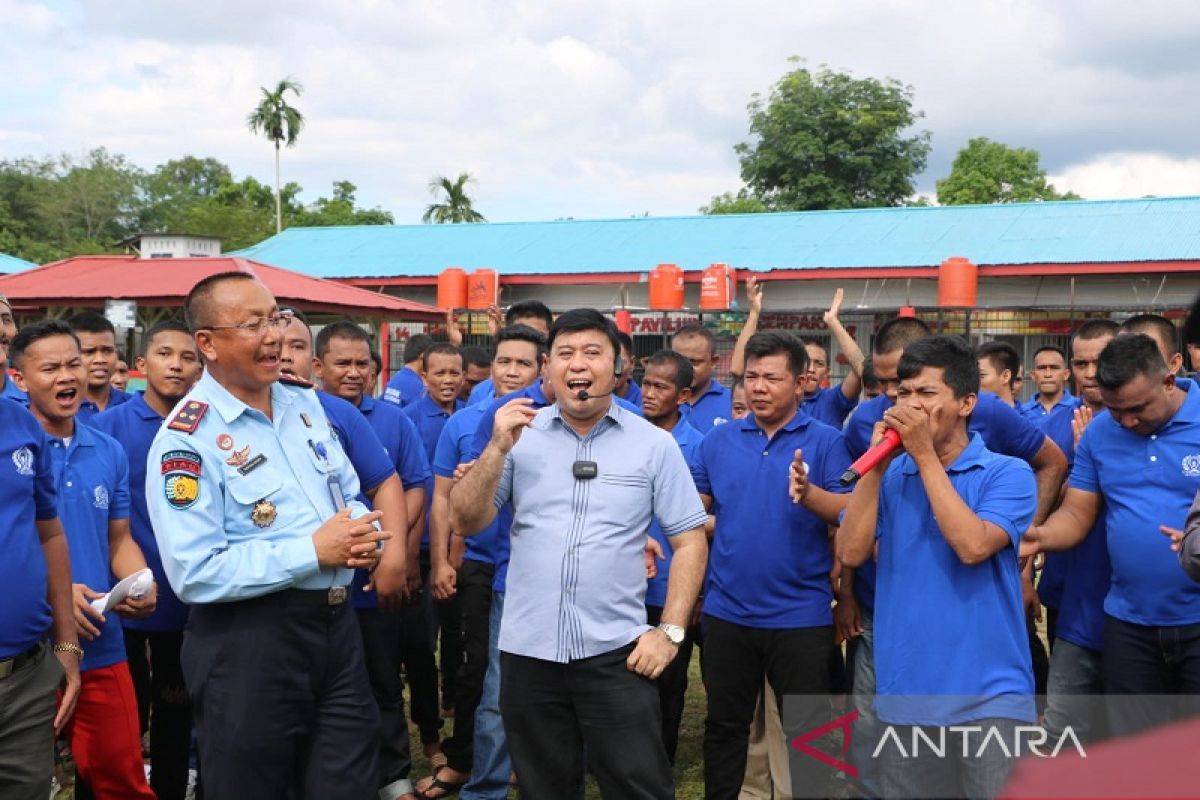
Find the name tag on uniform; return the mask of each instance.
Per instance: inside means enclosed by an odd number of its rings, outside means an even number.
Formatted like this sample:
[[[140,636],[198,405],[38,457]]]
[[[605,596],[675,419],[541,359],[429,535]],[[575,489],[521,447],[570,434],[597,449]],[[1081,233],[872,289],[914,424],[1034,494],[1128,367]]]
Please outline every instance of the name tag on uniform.
[[[262,454],[258,454],[243,465],[237,468],[239,473],[243,475],[247,475],[267,462],[267,457]]]

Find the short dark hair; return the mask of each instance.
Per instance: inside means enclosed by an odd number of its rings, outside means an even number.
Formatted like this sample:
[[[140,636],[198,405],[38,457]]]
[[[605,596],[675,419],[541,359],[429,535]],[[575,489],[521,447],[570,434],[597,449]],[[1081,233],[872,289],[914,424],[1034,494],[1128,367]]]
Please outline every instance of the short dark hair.
[[[1131,332],[1146,333],[1168,344],[1168,350],[1177,351],[1179,347],[1179,333],[1175,326],[1169,319],[1157,314],[1147,313],[1133,316],[1124,321],[1121,325],[1121,332]]]
[[[253,281],[258,279],[252,274],[247,272],[230,270],[218,273],[203,278],[192,287],[185,299],[183,307],[185,321],[189,329],[193,333],[210,323],[213,311],[212,306],[212,296],[217,285],[228,281],[245,280]]]
[[[681,391],[692,386],[694,382],[694,369],[689,360],[680,354],[670,349],[660,349],[642,362],[646,367],[662,365],[674,365],[674,380],[677,390]]]
[[[404,351],[404,363],[406,364],[418,360],[423,360],[424,351],[434,344],[433,338],[426,334],[417,334],[410,337],[407,341]]]
[[[496,345],[506,341],[525,341],[535,345],[536,353],[536,359],[539,366],[546,353],[547,337],[535,328],[521,324],[505,326],[496,336]]]
[[[371,345],[369,352],[372,363],[377,373],[382,372],[382,358],[378,349]]]
[[[490,368],[491,364],[491,358],[483,348],[474,345],[462,347],[460,352],[464,363],[464,368],[468,366],[474,366]]]
[[[154,325],[144,332],[141,341],[141,350],[140,355],[145,357],[155,337],[164,332],[176,332],[181,333],[190,337],[191,333],[186,325],[182,322],[178,320],[165,320]]]
[[[873,346],[873,352],[877,355],[885,355],[900,350],[906,349],[909,344],[924,337],[929,336],[931,332],[927,324],[921,320],[913,317],[897,317],[884,323],[876,333]]]
[[[694,337],[701,337],[707,342],[710,353],[715,353],[716,349],[715,336],[712,331],[700,324],[696,323],[692,323],[682,327],[672,335],[672,342],[679,338]]]
[[[90,333],[94,334],[109,333],[115,334],[115,327],[106,317],[94,311],[82,311],[69,318],[66,322],[74,333]]]
[[[9,355],[13,364],[19,367],[25,352],[29,347],[38,341],[49,337],[65,335],[71,337],[79,347],[79,340],[69,323],[59,320],[43,320],[21,328],[9,345]]]
[[[1047,352],[1052,352],[1058,355],[1063,359],[1064,365],[1067,363],[1067,357],[1063,349],[1055,345],[1044,345],[1036,350],[1034,354],[1034,359],[1035,363],[1038,355]]]
[[[829,358],[830,352],[828,343],[815,337],[803,337],[801,340],[806,347],[810,345],[821,348],[824,352],[827,359]]]
[[[634,344],[631,336],[627,333],[618,329],[618,338],[621,345],[632,357],[634,354]]]
[[[314,344],[314,355],[318,358],[323,358],[328,352],[331,339],[340,338],[367,343],[368,351],[371,346],[371,338],[360,326],[349,320],[341,320],[324,326],[317,335]]]
[[[434,343],[424,350],[421,357],[423,369],[428,370],[430,357],[434,355],[448,355],[457,356],[462,362],[462,354],[460,350],[452,345],[445,343]]]
[[[1120,330],[1120,325],[1111,319],[1092,319],[1084,322],[1073,334],[1073,338],[1081,340],[1091,340],[1108,337],[1115,337]]]
[[[863,369],[862,382],[864,388],[873,388],[879,385],[879,381],[874,371],[872,360],[869,357],[864,360],[862,368]]]
[[[536,318],[543,320],[549,328],[554,322],[553,314],[545,303],[537,300],[526,300],[514,304],[506,311],[505,318],[506,325],[511,326],[519,319]]]
[[[987,359],[993,368],[1000,372],[1006,369],[1010,371],[1010,378],[1009,382],[1010,388],[1021,373],[1021,363],[1020,354],[1011,344],[1000,341],[992,341],[980,345],[975,352],[976,360]]]
[[[971,394],[978,394],[980,386],[978,359],[966,341],[959,336],[947,335],[933,335],[914,340],[904,350],[897,369],[899,380],[909,380],[926,368],[939,368],[943,370],[943,380],[951,389],[956,399]]]
[[[1102,389],[1111,391],[1121,388],[1141,374],[1156,380],[1165,376],[1167,372],[1167,367],[1157,343],[1151,336],[1143,333],[1132,333],[1113,338],[1102,351],[1097,362],[1096,382]]]
[[[785,354],[788,358],[788,370],[795,378],[804,375],[808,367],[808,355],[802,341],[789,333],[769,331],[757,333],[750,337],[745,346],[745,360],[747,368],[751,359],[780,354]]]
[[[585,331],[599,331],[605,334],[613,348],[614,358],[620,357],[620,341],[615,323],[597,310],[589,308],[575,308],[560,315],[551,326],[547,342],[547,349],[552,348],[554,341],[558,335],[565,333],[575,333]]]

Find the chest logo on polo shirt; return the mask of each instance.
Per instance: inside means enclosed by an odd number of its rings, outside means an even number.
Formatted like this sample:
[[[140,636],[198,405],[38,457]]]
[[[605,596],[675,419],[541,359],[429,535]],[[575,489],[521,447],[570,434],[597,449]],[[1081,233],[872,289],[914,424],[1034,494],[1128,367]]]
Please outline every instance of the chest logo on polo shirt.
[[[105,486],[101,485],[96,485],[93,491],[93,504],[95,508],[105,510],[109,508],[110,501],[109,494]]]
[[[19,475],[28,476],[34,475],[34,457],[32,451],[27,447],[21,447],[13,452],[12,457],[16,470]]]
[[[183,510],[192,506],[199,498],[199,478],[201,474],[201,459],[195,452],[176,450],[164,452],[161,461],[161,469],[164,495],[170,506],[178,510]]]
[[[1182,472],[1185,477],[1200,477],[1200,454],[1192,454],[1185,456],[1182,460]]]
[[[718,416],[713,418],[713,425],[714,427],[718,425],[723,424],[728,422],[728,420],[722,417]]]

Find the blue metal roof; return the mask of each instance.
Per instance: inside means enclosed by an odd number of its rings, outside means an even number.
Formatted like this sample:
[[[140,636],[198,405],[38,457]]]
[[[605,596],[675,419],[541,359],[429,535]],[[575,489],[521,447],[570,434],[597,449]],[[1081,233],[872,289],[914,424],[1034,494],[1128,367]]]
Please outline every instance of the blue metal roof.
[[[449,266],[494,268],[502,274],[553,274],[643,272],[664,261],[695,270],[717,261],[748,270],[935,266],[949,256],[964,256],[979,264],[1126,262],[1200,259],[1200,196],[1127,200],[868,209],[787,213],[540,222],[291,228],[237,254],[322,277],[432,276]]]
[[[38,265],[15,257],[0,253],[0,274],[10,274],[20,272]]]

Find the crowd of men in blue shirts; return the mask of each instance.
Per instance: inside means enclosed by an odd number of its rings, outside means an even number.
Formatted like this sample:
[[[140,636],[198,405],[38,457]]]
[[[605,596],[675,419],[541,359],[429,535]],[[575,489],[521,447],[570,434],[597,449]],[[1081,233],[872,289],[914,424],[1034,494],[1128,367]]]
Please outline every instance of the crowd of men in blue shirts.
[[[732,389],[716,380],[716,338],[700,324],[677,330],[669,348],[642,359],[638,385],[633,340],[623,334],[613,402],[669,432],[683,453],[709,518],[710,553],[702,597],[676,657],[657,680],[664,752],[674,764],[693,648],[699,648],[707,698],[703,753],[706,797],[727,798],[812,793],[824,774],[815,761],[790,774],[767,753],[821,722],[820,710],[788,714],[783,697],[849,693],[862,731],[981,723],[1014,726],[1039,722],[1054,736],[1069,730],[1081,741],[1131,734],[1163,721],[1156,706],[1127,703],[1109,715],[1097,714],[1096,695],[1194,694],[1200,683],[1200,586],[1193,579],[1200,513],[1189,514],[1200,483],[1200,389],[1183,376],[1178,330],[1160,315],[1087,320],[1072,335],[1069,350],[1042,347],[1029,367],[1033,398],[1018,403],[1023,370],[1017,350],[999,341],[970,350],[961,339],[935,335],[916,318],[896,318],[876,330],[868,360],[838,319],[840,292],[824,318],[851,372],[832,386],[828,346],[758,329],[763,289],[750,281],[750,315],[730,362]],[[0,605],[0,797],[44,796],[54,763],[44,741],[59,731],[68,739],[78,775],[77,796],[184,798],[194,777],[193,705],[181,660],[191,603],[228,598],[219,588],[178,598],[163,557],[186,562],[206,544],[172,539],[168,520],[146,502],[163,480],[171,506],[190,507],[201,467],[159,435],[170,427],[182,442],[201,421],[183,400],[205,373],[193,328],[168,321],[144,331],[135,364],[147,387],[133,395],[111,386],[118,358],[112,324],[94,312],[15,328],[11,307],[0,298],[0,397],[0,486],[6,554],[0,574],[11,599]],[[455,316],[447,315],[447,344],[419,334],[408,341],[404,365],[376,396],[381,360],[364,328],[345,320],[313,332],[300,312],[286,310],[269,323],[280,327],[282,371],[297,385],[316,384],[316,398],[355,477],[358,501],[408,525],[370,571],[357,569],[350,594],[378,718],[377,796],[503,798],[519,780],[507,752],[500,703],[499,653],[512,520],[504,508],[482,533],[465,537],[450,527],[450,489],[488,444],[497,412],[519,397],[537,409],[555,404],[553,388],[541,378],[553,313],[539,301],[492,312],[490,352],[464,344]],[[877,758],[870,735],[858,735],[849,754],[864,795],[996,794],[1012,759],[969,758],[919,774]],[[670,538],[652,521],[644,602],[651,627],[662,617],[671,562]],[[889,427],[900,433],[905,451],[849,489],[840,479]],[[145,569],[154,573],[154,587],[100,612],[94,607],[116,583]],[[210,443],[228,465],[249,476],[258,458],[233,434]],[[408,719],[416,725],[433,774],[414,782]],[[268,527],[280,509],[254,493],[249,529]],[[148,733],[150,772],[143,770],[142,738]],[[1035,624],[1045,615],[1048,650]]]

